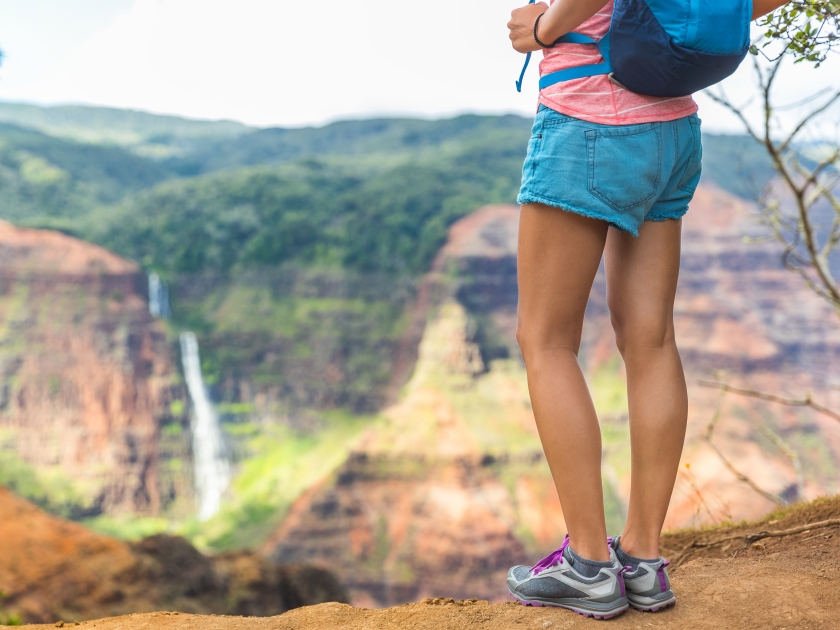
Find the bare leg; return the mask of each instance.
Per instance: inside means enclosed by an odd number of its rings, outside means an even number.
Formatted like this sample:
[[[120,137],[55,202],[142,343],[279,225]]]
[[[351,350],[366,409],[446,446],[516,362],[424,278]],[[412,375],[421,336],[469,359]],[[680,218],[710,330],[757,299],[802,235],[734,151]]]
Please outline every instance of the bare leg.
[[[645,222],[638,238],[611,230],[606,247],[606,264],[609,307],[619,349],[624,359],[627,371],[632,457],[632,481],[627,523],[621,541],[622,548],[630,555],[647,559],[659,557],[659,538],[673,490],[685,436],[687,417],[687,397],[685,380],[674,336],[673,307],[679,273],[681,221],[670,220],[662,222]]]
[[[521,209],[518,259],[519,303],[517,336],[526,365],[530,394],[538,429],[562,506],[573,549],[583,557],[598,561],[609,561],[601,479],[601,435],[593,403],[577,360],[586,303],[602,256],[608,229],[607,223],[539,204],[526,204]]]

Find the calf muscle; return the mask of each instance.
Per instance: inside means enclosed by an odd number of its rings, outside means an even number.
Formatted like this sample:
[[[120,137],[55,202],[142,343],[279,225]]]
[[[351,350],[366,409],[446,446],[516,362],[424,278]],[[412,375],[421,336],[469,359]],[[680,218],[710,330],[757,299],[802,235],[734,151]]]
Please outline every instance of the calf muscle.
[[[605,223],[539,204],[523,205],[520,221],[518,267],[520,295],[518,337],[525,361],[532,404],[540,436],[564,512],[572,547],[585,557],[595,560],[608,560],[600,470],[601,452],[600,430],[594,407],[576,357],[579,346],[586,304],[602,255],[608,229]]]

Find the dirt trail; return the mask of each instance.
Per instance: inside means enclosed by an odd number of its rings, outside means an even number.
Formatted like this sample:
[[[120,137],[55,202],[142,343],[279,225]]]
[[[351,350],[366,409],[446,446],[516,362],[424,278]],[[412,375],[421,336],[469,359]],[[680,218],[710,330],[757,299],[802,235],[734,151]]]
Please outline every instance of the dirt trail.
[[[840,530],[834,527],[804,532],[784,538],[768,538],[745,550],[737,550],[738,544],[725,549],[726,544],[699,552],[705,555],[683,565],[673,576],[673,587],[679,597],[676,607],[652,615],[631,611],[613,620],[599,623],[560,609],[524,607],[512,602],[497,603],[443,600],[426,601],[382,610],[362,609],[340,604],[325,604],[293,610],[281,616],[266,618],[222,617],[163,613],[141,614],[81,623],[83,627],[101,630],[297,630],[464,630],[594,628],[603,623],[607,628],[764,629],[838,629],[840,625]],[[795,509],[783,516],[770,517],[761,522],[725,529],[685,532],[666,538],[662,542],[684,547],[694,540],[710,540],[738,533],[785,529],[837,516],[840,501],[836,498]]]

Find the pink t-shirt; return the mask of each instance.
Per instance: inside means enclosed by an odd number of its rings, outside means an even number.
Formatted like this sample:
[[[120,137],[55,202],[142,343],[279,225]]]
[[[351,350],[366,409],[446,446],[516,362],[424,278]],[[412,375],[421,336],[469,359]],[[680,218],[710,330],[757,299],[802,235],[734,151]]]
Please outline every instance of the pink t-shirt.
[[[691,96],[668,98],[646,96],[632,92],[616,84],[605,74],[557,83],[541,91],[539,103],[556,111],[586,121],[609,125],[623,125],[674,120],[696,113],[698,106]],[[561,44],[554,48],[544,50],[544,58],[540,64],[541,76],[571,67],[599,63],[603,60],[594,45],[574,44]],[[598,41],[609,30],[614,0],[610,0],[599,12],[575,30]]]

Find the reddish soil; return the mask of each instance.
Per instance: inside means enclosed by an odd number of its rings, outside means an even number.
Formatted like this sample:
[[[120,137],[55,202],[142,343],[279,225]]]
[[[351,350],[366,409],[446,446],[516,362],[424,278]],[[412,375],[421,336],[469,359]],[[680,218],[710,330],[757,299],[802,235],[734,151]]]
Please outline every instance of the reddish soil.
[[[770,538],[742,551],[737,543],[705,549],[673,574],[673,587],[679,598],[676,607],[654,614],[631,611],[607,623],[609,628],[723,628],[792,630],[797,629],[837,628],[840,623],[840,531],[835,527],[814,530],[783,538]],[[461,601],[437,599],[380,610],[365,609],[331,603],[297,609],[272,618],[199,616],[174,613],[142,614],[81,623],[99,630],[143,630],[149,628],[172,630],[314,630],[323,628],[365,630],[474,630],[518,628],[593,628],[597,623],[561,609],[527,608],[512,602]],[[759,522],[704,530],[689,530],[664,537],[663,545],[680,550],[696,540],[709,541],[731,535],[766,530],[778,531],[840,516],[840,496],[791,509],[783,514],[772,515]]]
[[[53,517],[0,486],[0,606],[0,624],[10,615],[19,615],[23,620],[47,622],[59,619],[85,619],[170,608],[197,613],[218,613],[267,616],[279,614],[298,606],[336,600],[349,601],[344,590],[331,574],[321,569],[305,566],[283,567],[250,552],[229,553],[213,557],[203,556],[181,537],[155,536],[133,545],[97,534],[77,524]]]

